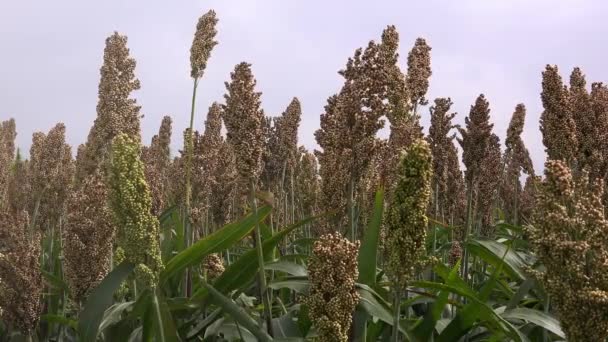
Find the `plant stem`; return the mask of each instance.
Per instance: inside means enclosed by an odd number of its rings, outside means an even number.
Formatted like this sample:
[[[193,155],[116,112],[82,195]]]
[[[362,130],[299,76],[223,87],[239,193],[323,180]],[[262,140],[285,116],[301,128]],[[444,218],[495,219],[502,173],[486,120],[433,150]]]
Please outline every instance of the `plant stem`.
[[[270,302],[267,292],[267,288],[265,274],[265,270],[264,257],[262,245],[260,225],[259,225],[257,209],[257,204],[255,196],[255,182],[252,177],[250,180],[250,199],[254,216],[255,224],[255,242],[258,258],[260,294],[262,298],[264,307],[264,315],[266,319],[268,333],[273,337],[272,326],[272,316]]]
[[[193,230],[190,224],[191,204],[191,175],[193,152],[193,133],[194,121],[195,105],[198,82],[198,78],[194,77],[191,107],[190,121],[188,135],[186,145],[187,150],[186,157],[186,197],[185,201],[186,209],[186,221],[184,239],[185,237],[185,247],[188,248],[193,240]],[[186,296],[190,297],[192,289],[192,279],[191,268],[188,268],[186,274]]]
[[[400,286],[396,285],[395,288],[394,300],[393,309],[393,326],[391,342],[398,342],[399,340],[399,325],[400,313],[401,295],[401,291]]]

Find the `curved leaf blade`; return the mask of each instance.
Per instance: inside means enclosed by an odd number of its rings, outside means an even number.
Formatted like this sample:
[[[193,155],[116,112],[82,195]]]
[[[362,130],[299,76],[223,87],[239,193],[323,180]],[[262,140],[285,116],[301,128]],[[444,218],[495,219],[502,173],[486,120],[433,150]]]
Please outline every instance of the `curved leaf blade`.
[[[267,206],[260,208],[257,212],[257,218],[254,213],[250,214],[240,221],[226,225],[222,228],[206,237],[198,241],[188,248],[176,255],[169,261],[160,275],[161,283],[163,283],[176,274],[188,267],[201,262],[204,257],[212,253],[220,252],[228,248],[239,241],[253,230],[256,222],[262,221],[269,215],[271,208]]]
[[[372,218],[366,231],[359,252],[358,260],[359,282],[366,285],[373,286],[376,280],[377,256],[379,238],[384,208],[384,191],[382,187],[376,192]]]
[[[135,266],[134,264],[125,261],[109,273],[101,282],[90,294],[82,312],[79,317],[78,330],[82,341],[91,342],[96,342],[99,327],[106,309],[112,305],[114,292],[119,288],[122,283],[132,272]]]

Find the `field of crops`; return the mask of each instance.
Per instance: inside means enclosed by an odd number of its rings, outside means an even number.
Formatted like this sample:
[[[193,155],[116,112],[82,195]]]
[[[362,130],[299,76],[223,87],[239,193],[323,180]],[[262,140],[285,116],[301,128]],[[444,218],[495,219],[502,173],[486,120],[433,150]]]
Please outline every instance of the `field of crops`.
[[[225,84],[225,95],[205,111],[195,107],[197,91],[217,43],[217,14],[211,10],[199,18],[190,51],[192,100],[189,129],[173,135],[171,117],[165,116],[150,143],[141,140],[140,108],[132,93],[140,88],[135,61],[130,55],[126,36],[116,33],[106,38],[98,91],[97,115],[86,142],[74,149],[66,143],[64,123],[34,135],[27,159],[16,145],[18,118],[0,122],[0,341],[479,341],[605,341],[608,336],[608,223],[604,213],[608,200],[603,188],[608,180],[608,86],[594,82],[589,89],[582,71],[575,67],[566,83],[554,65],[542,71],[542,115],[539,123],[547,159],[541,176],[536,174],[522,136],[527,111],[523,103],[515,106],[504,142],[500,140],[490,119],[490,103],[482,93],[471,106],[462,126],[455,124],[451,98],[426,99],[431,70],[431,48],[423,38],[416,39],[406,58],[398,56],[399,34],[394,26],[387,26],[377,39],[354,51],[340,72],[344,85],[328,98],[315,138],[320,149],[311,152],[298,144],[298,132],[302,114],[300,101],[295,96],[280,116],[270,118],[264,113],[251,63],[237,63]],[[183,149],[171,151],[171,141],[183,141]],[[423,116],[431,117],[428,130],[419,123]],[[387,128],[386,139],[378,132]]]

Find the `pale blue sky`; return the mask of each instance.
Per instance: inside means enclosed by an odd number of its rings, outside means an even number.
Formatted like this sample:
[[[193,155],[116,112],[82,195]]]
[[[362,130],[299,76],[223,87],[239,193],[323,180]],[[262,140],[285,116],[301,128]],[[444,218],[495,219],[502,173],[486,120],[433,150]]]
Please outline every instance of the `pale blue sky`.
[[[495,131],[503,139],[511,113],[517,103],[524,102],[529,109],[524,136],[538,170],[545,159],[537,122],[540,112],[540,75],[546,63],[558,64],[565,80],[574,66],[581,66],[589,81],[608,81],[606,38],[608,26],[605,21],[608,5],[605,1],[518,0],[400,1],[285,1],[226,1],[88,1],[74,0],[32,1],[0,1],[0,121],[14,116],[17,121],[19,146],[28,150],[33,131],[46,131],[59,121],[67,125],[69,143],[76,145],[84,141],[96,114],[97,86],[105,38],[115,30],[129,36],[129,47],[138,64],[136,71],[143,88],[135,94],[145,116],[142,125],[145,142],[156,132],[163,115],[170,114],[174,120],[175,148],[181,144],[181,133],[188,121],[191,90],[189,74],[189,51],[197,18],[209,9],[215,9],[219,18],[219,44],[214,51],[199,91],[196,125],[201,129],[209,104],[222,100],[224,84],[235,64],[243,60],[252,63],[267,115],[279,115],[294,95],[300,98],[304,110],[299,141],[310,149],[316,146],[313,135],[327,97],[339,90],[342,81],[337,72],[357,47],[365,46],[370,39],[378,39],[386,25],[395,24],[401,36],[401,65],[405,69],[407,53],[417,36],[425,37],[432,47],[432,76],[428,98],[452,96],[458,122],[462,122],[477,95],[483,91],[490,101]],[[428,109],[423,109],[423,125],[428,126]]]

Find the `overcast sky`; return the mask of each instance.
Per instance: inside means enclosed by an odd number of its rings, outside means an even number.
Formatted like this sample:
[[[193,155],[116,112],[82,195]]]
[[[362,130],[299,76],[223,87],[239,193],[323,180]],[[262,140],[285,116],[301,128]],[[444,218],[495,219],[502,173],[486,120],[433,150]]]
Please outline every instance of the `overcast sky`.
[[[299,97],[304,108],[299,142],[310,149],[317,147],[313,136],[327,97],[339,90],[342,81],[337,72],[356,49],[379,37],[386,25],[395,24],[401,36],[400,65],[405,71],[407,54],[417,36],[425,37],[432,48],[432,75],[428,97],[452,97],[458,123],[463,121],[476,97],[484,92],[489,100],[496,132],[503,141],[509,119],[517,103],[524,102],[528,111],[524,136],[537,169],[541,168],[544,156],[538,122],[540,111],[541,73],[547,63],[558,65],[565,81],[574,66],[581,66],[589,81],[608,81],[606,1],[513,0],[403,1],[357,1],[349,0],[181,1],[119,0],[103,1],[62,0],[46,1],[0,1],[0,121],[13,117],[17,120],[19,147],[28,150],[33,131],[48,131],[57,121],[66,123],[69,143],[75,146],[83,142],[96,115],[97,89],[105,38],[115,30],[129,37],[128,45],[137,63],[136,73],[143,87],[135,94],[145,116],[141,125],[146,143],[157,130],[163,115],[170,114],[174,120],[174,147],[181,145],[181,133],[188,121],[191,91],[189,51],[198,17],[210,9],[215,9],[219,18],[218,41],[199,89],[196,124],[201,130],[209,104],[223,100],[224,84],[235,65],[243,60],[252,63],[267,115],[280,115],[293,96]],[[425,130],[429,121],[426,107],[422,113]]]

